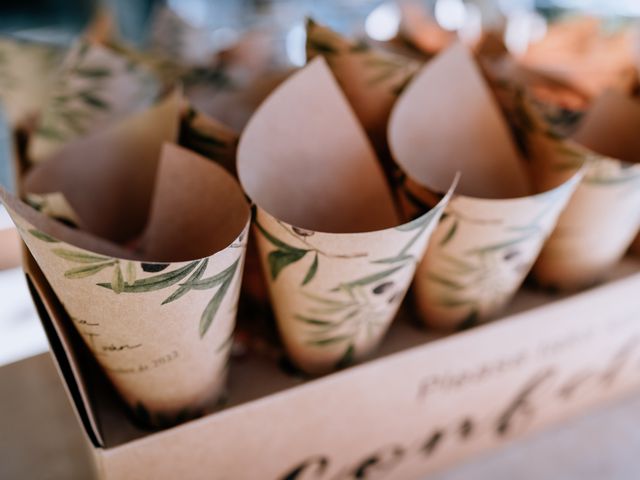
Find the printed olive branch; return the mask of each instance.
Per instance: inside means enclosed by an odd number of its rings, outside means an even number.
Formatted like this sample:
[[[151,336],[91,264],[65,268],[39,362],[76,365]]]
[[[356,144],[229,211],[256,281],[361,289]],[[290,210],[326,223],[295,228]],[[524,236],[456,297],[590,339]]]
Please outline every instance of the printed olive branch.
[[[368,256],[368,254],[364,252],[349,254],[342,254],[326,252],[313,245],[310,241],[307,240],[307,237],[312,236],[314,232],[294,227],[289,228],[286,224],[278,220],[277,223],[282,227],[285,232],[297,240],[309,247],[310,251],[313,251],[324,257],[329,258],[345,259],[360,258]]]
[[[104,88],[104,82],[111,77],[112,73],[109,68],[99,65],[83,65],[89,48],[89,44],[84,44],[72,64],[59,81],[56,94],[51,101],[52,113],[44,118],[37,130],[37,134],[49,139],[59,141],[65,140],[68,136],[54,124],[61,122],[70,131],[76,134],[81,134],[86,131],[93,116],[91,111],[106,111],[110,109],[108,101],[101,97],[100,93]],[[69,80],[73,78],[79,78],[85,81],[85,85],[81,90],[73,86]]]
[[[295,247],[279,239],[269,232],[255,219],[255,225],[264,238],[276,248],[267,255],[267,259],[272,280],[276,280],[281,271],[288,266],[293,264],[304,258],[309,253],[313,254],[313,260],[301,284],[303,286],[311,282],[316,275],[319,267],[319,256],[330,258],[339,258],[343,259],[358,258],[367,255],[363,253],[358,253],[350,255],[332,254],[323,251],[312,245],[301,235],[297,235],[289,230],[287,227],[280,223],[287,233],[294,236],[298,240],[304,243],[309,248],[301,248]]]
[[[178,288],[171,295],[161,302],[161,305],[165,305],[181,298],[192,290],[208,290],[219,287],[207,305],[201,316],[199,327],[199,332],[201,339],[207,333],[232,283],[239,265],[240,257],[228,267],[214,276],[207,278],[202,277],[208,265],[208,259],[192,262],[178,269],[159,275],[135,281],[131,284],[123,284],[122,293],[137,293],[161,290],[178,284]],[[99,283],[98,286],[113,289],[113,282],[111,283]],[[178,283],[187,277],[191,273],[193,274],[183,283]]]
[[[396,230],[411,234],[397,255],[372,262],[370,264],[385,265],[386,268],[353,280],[341,283],[329,292],[334,294],[341,293],[342,297],[319,296],[303,292],[316,306],[309,308],[310,315],[297,314],[293,317],[309,326],[309,345],[319,347],[343,343],[347,344],[346,350],[338,362],[337,367],[344,367],[351,363],[355,356],[355,339],[363,331],[371,338],[384,324],[384,318],[388,313],[388,303],[393,304],[403,297],[393,290],[394,282],[388,279],[418,260],[409,253],[411,249],[440,214],[442,207],[437,207],[405,225],[398,226]],[[374,302],[373,297],[389,293],[392,294],[382,306],[378,302]],[[371,290],[367,287],[377,284]]]
[[[128,293],[139,293],[157,291],[171,287],[177,284],[178,288],[170,295],[162,301],[160,305],[165,305],[181,298],[192,290],[208,290],[217,287],[217,290],[205,308],[201,316],[199,327],[199,332],[201,339],[207,333],[235,277],[240,261],[240,257],[228,267],[214,276],[207,278],[202,278],[208,265],[208,259],[192,261],[180,268],[141,279],[136,279],[136,263],[64,248],[53,248],[52,253],[60,258],[79,265],[63,272],[66,279],[78,279],[92,276],[110,267],[114,267],[111,282],[96,283],[100,287],[112,290],[115,294]],[[165,263],[146,263],[142,262],[141,269],[146,272],[155,273],[165,270],[170,264]],[[28,230],[36,238],[48,243],[59,243],[56,239],[36,229]],[[186,278],[185,283],[179,283]]]
[[[415,231],[415,233],[395,256],[374,261],[371,263],[384,264],[391,264],[400,262],[417,261],[417,259],[412,255],[408,253],[415,243],[420,239],[431,224],[436,216],[441,212],[442,208],[441,206],[434,208],[417,218],[403,225],[396,227],[396,230],[402,232],[410,232]]]

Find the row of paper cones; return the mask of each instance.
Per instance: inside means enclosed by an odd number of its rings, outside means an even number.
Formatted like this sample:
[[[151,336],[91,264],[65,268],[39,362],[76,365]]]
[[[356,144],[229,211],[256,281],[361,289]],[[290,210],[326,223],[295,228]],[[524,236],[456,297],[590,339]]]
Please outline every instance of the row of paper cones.
[[[252,214],[244,193],[254,202],[253,235],[281,338],[290,359],[310,374],[324,373],[367,357],[381,341],[412,282],[419,314],[427,325],[451,329],[468,327],[496,315],[515,293],[531,269],[541,284],[570,290],[592,284],[623,256],[640,226],[640,168],[636,163],[640,141],[634,133],[640,122],[640,103],[625,95],[611,91],[597,98],[571,137],[563,137],[544,118],[529,91],[549,79],[516,65],[483,73],[470,51],[456,42],[426,64],[349,41],[309,21],[307,45],[311,61],[272,92],[253,115],[237,144],[235,133],[187,105],[173,75],[167,83],[165,68],[135,52],[82,42],[66,58],[21,156],[26,169],[19,187],[21,199],[2,189],[1,196],[25,243],[91,351],[130,407],[150,419],[184,419],[210,406],[223,392]]]

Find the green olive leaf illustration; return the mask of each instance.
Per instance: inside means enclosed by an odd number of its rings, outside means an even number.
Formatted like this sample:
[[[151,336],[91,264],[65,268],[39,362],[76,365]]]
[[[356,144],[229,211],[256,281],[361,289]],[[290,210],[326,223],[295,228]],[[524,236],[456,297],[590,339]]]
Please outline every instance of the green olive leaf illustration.
[[[443,246],[449,243],[454,237],[458,229],[459,223],[459,222],[456,218],[453,223],[451,225],[447,232],[438,245]]]
[[[110,76],[112,74],[108,68],[100,67],[77,67],[73,72],[82,77],[95,79],[100,78],[105,78]]]
[[[337,336],[331,337],[314,340],[311,340],[307,342],[308,345],[317,346],[326,346],[350,340],[352,336],[346,335],[339,335]]]
[[[97,109],[104,110],[110,109],[108,103],[90,91],[78,92],[78,96],[88,105]]]
[[[467,287],[455,281],[437,274],[433,272],[427,272],[427,278],[431,281],[437,283],[445,287],[455,290],[463,290]]]
[[[185,284],[181,285],[177,290],[162,302],[162,305],[172,302],[180,298],[185,295],[188,291],[192,289],[190,283],[195,281],[200,280],[206,269],[208,265],[208,259],[204,259],[200,264],[196,270],[194,271]]]
[[[66,260],[71,261],[77,263],[83,263],[87,264],[104,262],[106,261],[110,261],[111,259],[107,257],[97,255],[89,254],[77,251],[70,250],[62,248],[56,248],[52,250],[55,255]]]
[[[303,286],[309,283],[315,276],[317,272],[318,268],[318,253],[316,252],[312,263],[302,283]]]
[[[76,279],[88,277],[96,274],[106,268],[112,266],[117,262],[112,261],[107,263],[95,264],[74,268],[69,270],[64,273],[64,277],[70,279]]]
[[[236,266],[240,262],[238,258],[231,266],[217,274],[212,277],[207,278],[203,279],[195,279],[192,281],[187,281],[184,285],[189,287],[195,290],[207,290],[212,288],[221,284],[226,280],[229,275],[231,270],[235,271]]]
[[[137,280],[132,285],[124,285],[123,292],[129,293],[148,292],[164,289],[177,283],[186,277],[191,271],[195,269],[199,262],[197,261],[193,261],[186,265],[175,270],[158,275]],[[99,283],[97,285],[105,288],[112,289],[112,285],[109,283]]]
[[[276,280],[280,272],[286,267],[298,261],[304,257],[309,250],[297,249],[293,249],[291,250],[276,250],[269,253],[267,258],[272,279]]]
[[[130,285],[134,283],[136,279],[136,267],[134,262],[130,261],[127,262],[126,271],[126,283]]]
[[[124,289],[125,285],[124,280],[121,269],[119,263],[117,263],[113,271],[111,285],[111,289],[117,294],[121,294]]]
[[[45,233],[35,229],[28,230],[31,235],[40,240],[49,243],[59,243],[59,241],[52,237],[46,234]]]
[[[478,310],[474,309],[460,322],[457,328],[460,331],[468,329],[474,326],[479,322],[480,316]]]
[[[395,267],[363,277],[359,279],[344,283],[343,283],[330,291],[346,290],[350,290],[355,287],[359,287],[368,285],[379,281],[386,278],[400,270],[404,268],[404,265],[400,265]]]
[[[325,320],[316,318],[313,318],[301,315],[295,315],[294,317],[295,319],[307,324],[317,326],[329,326],[335,323],[329,320]]]
[[[204,337],[211,325],[218,311],[223,300],[233,281],[240,259],[237,259],[234,263],[222,272],[223,276],[219,287],[217,291],[206,307],[201,317],[199,328],[200,338]]]
[[[355,348],[353,344],[349,344],[345,352],[341,358],[336,365],[336,369],[340,369],[345,368],[353,364],[355,360]]]
[[[278,248],[268,254],[267,259],[272,280],[276,280],[280,272],[286,267],[300,260],[311,250],[294,247],[275,237],[270,233],[255,219],[255,225],[268,242]],[[315,272],[311,272],[312,274],[309,281],[315,276]],[[317,270],[317,261],[316,264],[314,268]],[[310,272],[306,273],[308,277]]]

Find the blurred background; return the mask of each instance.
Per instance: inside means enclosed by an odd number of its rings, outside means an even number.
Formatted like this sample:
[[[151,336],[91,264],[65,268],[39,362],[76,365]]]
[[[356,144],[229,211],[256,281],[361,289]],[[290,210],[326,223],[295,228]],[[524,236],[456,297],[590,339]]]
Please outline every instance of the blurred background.
[[[93,0],[31,0],[20,2],[0,0],[0,35],[63,45],[71,43],[100,13],[109,12],[111,26],[121,40],[142,47],[148,42],[158,12],[171,12],[173,22],[184,22],[196,35],[194,55],[202,53],[210,58],[217,53],[234,46],[248,31],[261,32],[260,47],[268,51],[268,62],[281,67],[296,67],[305,63],[305,17],[310,17],[342,33],[382,42],[395,38],[399,32],[403,0]],[[516,55],[525,51],[528,45],[544,36],[550,21],[578,12],[594,14],[604,19],[604,25],[614,26],[627,22],[634,22],[640,15],[640,0],[410,0],[412,4],[419,3],[423,10],[441,29],[457,32],[460,38],[473,41],[486,29],[499,30],[508,49]],[[18,268],[4,269],[0,266],[0,365],[47,350],[46,341],[27,291],[22,271]],[[11,178],[9,142],[0,139],[0,181],[4,185],[11,185]],[[0,233],[12,226],[9,217],[0,205]],[[5,135],[7,128],[0,128],[0,136]]]

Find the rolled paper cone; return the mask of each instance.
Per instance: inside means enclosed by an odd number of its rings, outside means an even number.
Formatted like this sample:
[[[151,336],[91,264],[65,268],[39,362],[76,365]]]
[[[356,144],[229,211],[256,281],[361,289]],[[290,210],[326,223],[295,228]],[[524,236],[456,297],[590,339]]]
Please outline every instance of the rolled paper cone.
[[[181,94],[177,88],[154,106],[100,131],[81,139],[72,142],[42,163],[32,168],[25,177],[22,187],[25,193],[44,194],[62,192],[82,221],[80,225],[87,232],[118,243],[124,243],[139,235],[145,226],[151,204],[157,168],[163,143],[175,141],[178,135]]]
[[[601,20],[586,16],[552,24],[542,40],[530,43],[527,50],[520,60],[523,64],[560,75],[577,85],[592,96],[596,96],[608,89],[616,89],[622,92],[630,93],[637,81],[636,63],[637,59],[636,45],[637,41],[636,32],[631,28],[622,28],[612,33],[604,31]]]
[[[0,99],[6,119],[13,126],[23,125],[33,118],[39,111],[47,96],[55,70],[63,54],[62,49],[56,46],[3,37],[0,41],[0,56],[2,60],[0,64]]]
[[[34,164],[40,163],[51,156],[65,144],[127,117],[136,112],[145,110],[152,105],[165,89],[158,75],[142,62],[136,62],[127,56],[107,47],[82,40],[74,45],[68,53],[45,102],[29,145],[27,159]]]
[[[318,56],[324,57],[345,94],[355,113],[380,156],[386,153],[386,128],[391,109],[399,94],[422,63],[405,57],[374,49],[363,43],[350,41],[339,34],[309,19],[307,23],[307,58],[312,59]]]
[[[213,406],[224,392],[228,358],[234,324],[250,215],[248,205],[238,184],[222,167],[179,147],[167,144],[163,150],[149,222],[136,253],[51,220],[2,191],[2,198],[15,222],[24,241],[88,347],[122,397],[141,421],[156,426],[166,426],[192,417]]]
[[[192,107],[188,107],[182,118],[180,129],[179,144],[217,162],[233,175],[236,176],[236,153],[238,138],[238,134],[227,126]]]
[[[465,328],[495,316],[519,288],[580,179],[581,172],[541,193],[533,194],[528,172],[514,145],[508,127],[470,54],[462,45],[455,45],[431,61],[414,79],[399,99],[392,113],[389,128],[390,147],[395,159],[407,175],[402,192],[412,215],[433,204],[434,194],[446,190],[446,178],[458,170],[462,175],[458,192],[448,204],[416,274],[414,293],[419,312],[426,325],[444,329]],[[438,119],[426,125],[424,118]]]
[[[401,18],[399,32],[399,36],[404,42],[409,44],[428,58],[433,56],[445,49],[456,41],[457,37],[456,33],[442,28],[435,19],[431,16],[422,2],[414,1],[403,1],[398,4],[400,10]]]
[[[240,139],[238,150],[238,172],[244,189],[256,204],[255,231],[263,268],[282,341],[292,361],[307,373],[321,374],[362,359],[376,348],[396,313],[412,279],[417,261],[421,258],[431,233],[449,197],[445,196],[435,208],[411,222],[402,225],[394,208],[393,198],[367,138],[323,59],[319,57],[290,78],[271,95],[254,115]]]
[[[570,174],[586,161],[587,165],[583,180],[558,222],[558,227],[545,246],[534,268],[537,281],[543,285],[564,290],[574,290],[589,286],[603,279],[611,268],[620,260],[631,244],[640,227],[640,145],[636,131],[640,124],[640,105],[618,92],[608,91],[595,101],[573,137],[574,142],[536,131],[528,133],[532,159],[544,183],[554,182]]]

